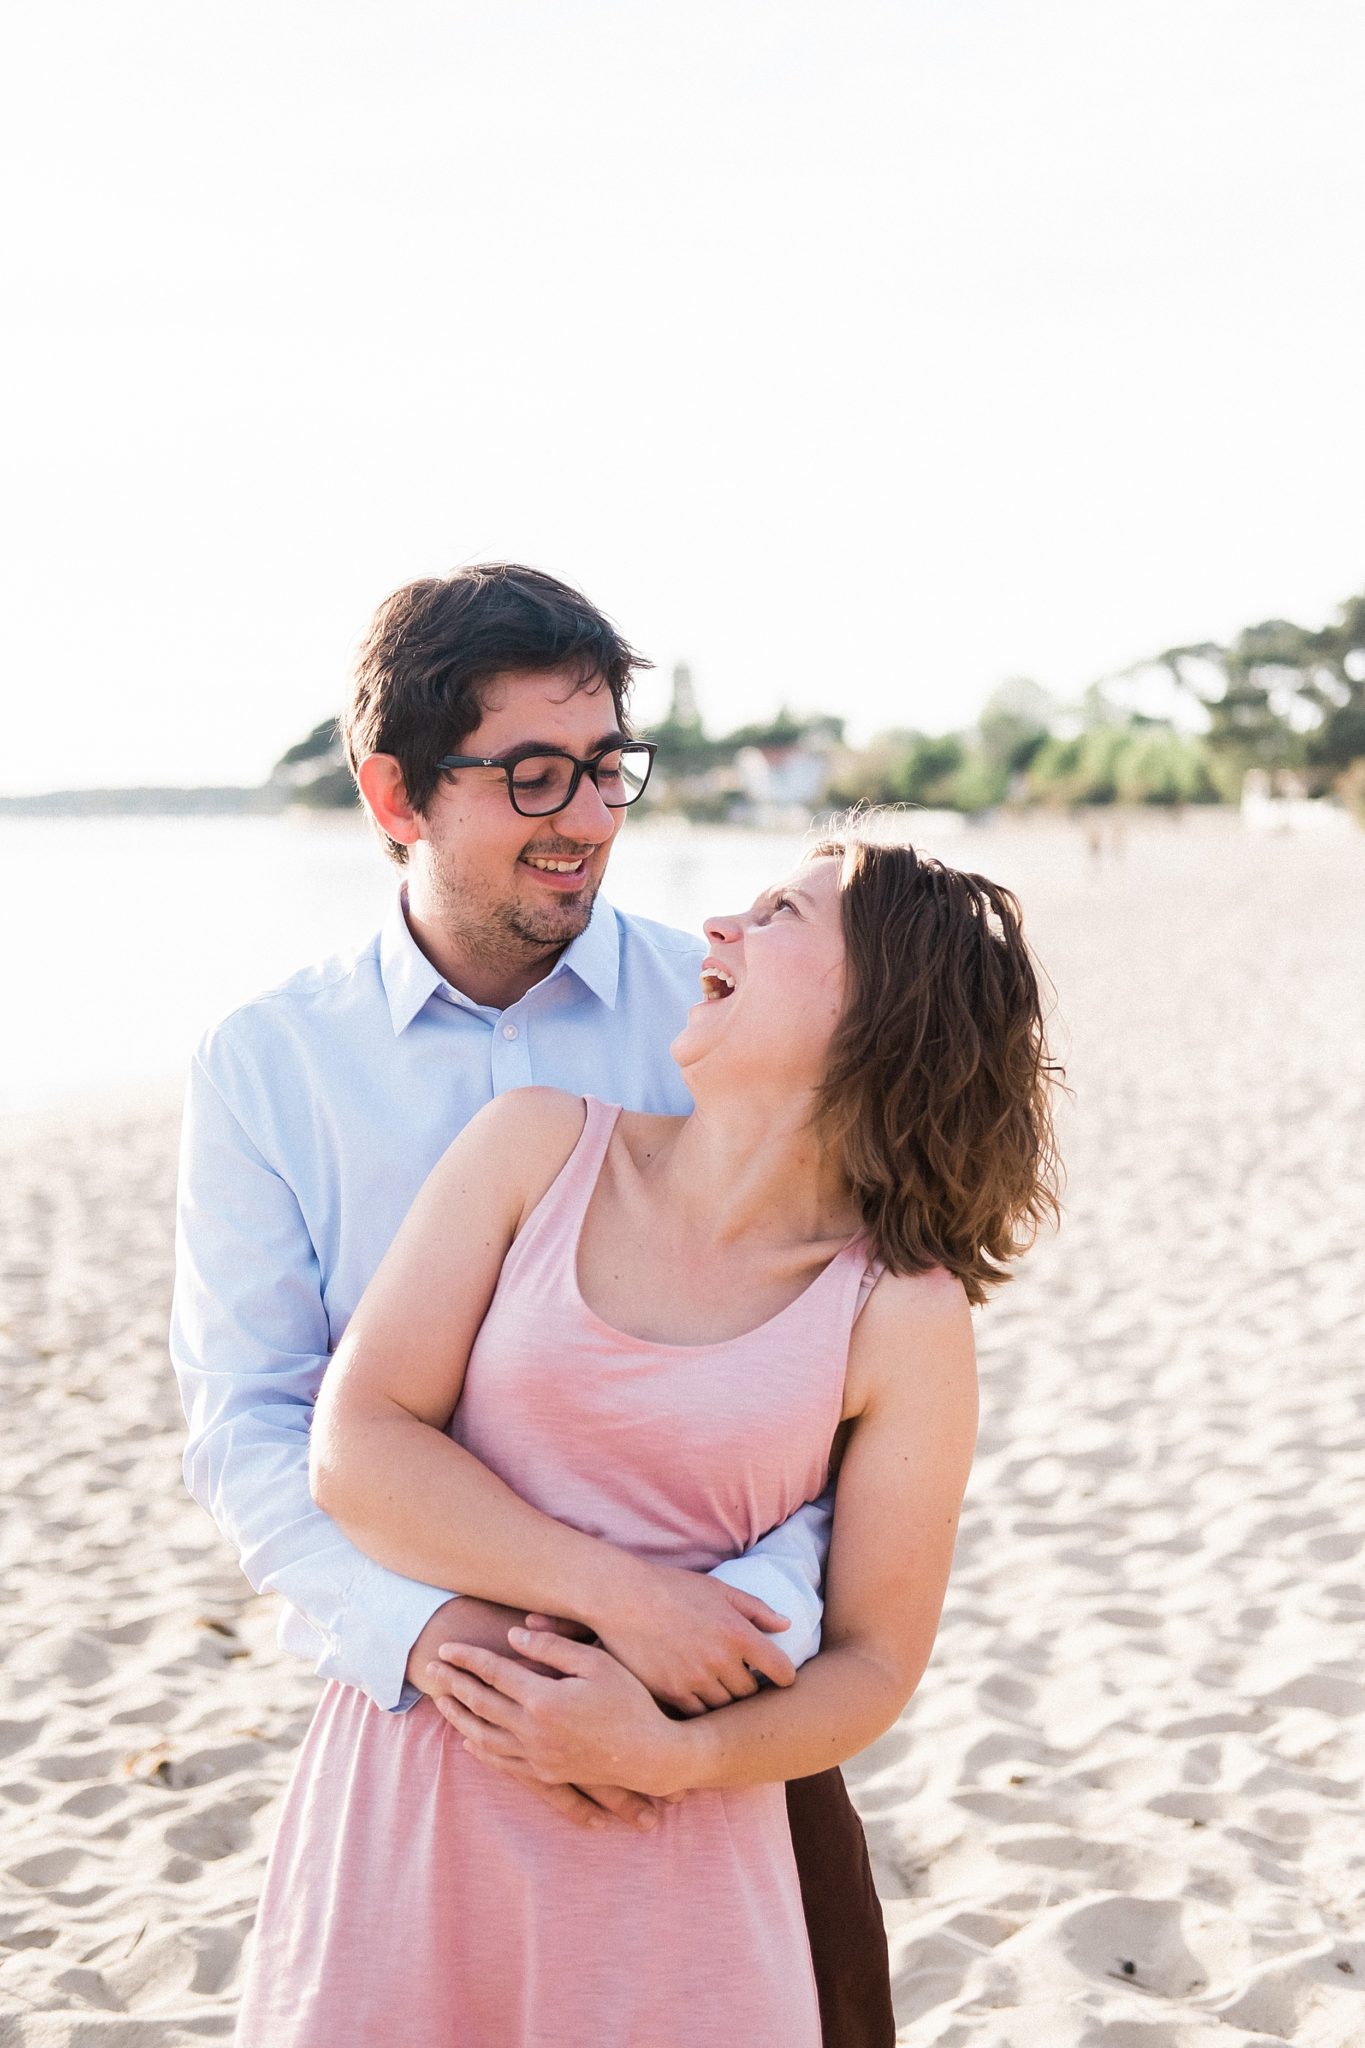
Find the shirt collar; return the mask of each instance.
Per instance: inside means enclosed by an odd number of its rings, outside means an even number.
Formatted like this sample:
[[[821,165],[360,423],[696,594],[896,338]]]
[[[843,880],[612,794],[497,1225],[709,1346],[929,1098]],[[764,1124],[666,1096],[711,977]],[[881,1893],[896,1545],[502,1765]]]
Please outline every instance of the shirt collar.
[[[413,938],[406,919],[406,883],[396,893],[380,934],[379,951],[380,971],[395,1036],[403,1032],[435,992],[444,985],[444,979]]]
[[[620,962],[620,930],[615,911],[599,892],[595,902],[588,926],[569,946],[556,964],[553,974],[571,970],[608,1009],[614,1009],[618,989]]]
[[[461,1003],[480,1009],[451,987],[413,939],[406,917],[406,887],[405,883],[397,890],[379,937],[380,972],[395,1036],[402,1034],[435,992],[444,988]],[[615,1006],[619,977],[620,955],[619,927],[612,907],[599,894],[587,927],[567,948],[546,979],[571,971],[608,1009]]]

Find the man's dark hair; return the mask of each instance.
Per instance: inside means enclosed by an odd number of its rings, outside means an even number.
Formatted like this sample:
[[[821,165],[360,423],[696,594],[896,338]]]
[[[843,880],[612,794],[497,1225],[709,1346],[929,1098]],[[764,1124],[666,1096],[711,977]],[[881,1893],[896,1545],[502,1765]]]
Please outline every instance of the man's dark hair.
[[[422,579],[398,589],[381,604],[362,644],[341,726],[352,775],[368,754],[387,753],[399,761],[409,802],[423,814],[441,781],[440,756],[457,751],[483,717],[482,690],[502,671],[566,671],[579,689],[607,684],[621,732],[628,732],[627,704],[632,671],[652,665],[630,647],[611,622],[579,593],[547,574],[515,563],[490,563],[460,569],[446,579]],[[385,836],[387,851],[401,865],[409,849]]]

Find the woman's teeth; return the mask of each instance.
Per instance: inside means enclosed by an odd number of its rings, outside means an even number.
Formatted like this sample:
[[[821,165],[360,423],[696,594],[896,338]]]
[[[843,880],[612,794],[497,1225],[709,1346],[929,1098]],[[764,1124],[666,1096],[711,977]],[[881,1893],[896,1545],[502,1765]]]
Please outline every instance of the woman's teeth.
[[[732,994],[736,985],[734,977],[725,969],[717,967],[707,967],[700,976],[703,998],[707,1002],[722,1000]]]

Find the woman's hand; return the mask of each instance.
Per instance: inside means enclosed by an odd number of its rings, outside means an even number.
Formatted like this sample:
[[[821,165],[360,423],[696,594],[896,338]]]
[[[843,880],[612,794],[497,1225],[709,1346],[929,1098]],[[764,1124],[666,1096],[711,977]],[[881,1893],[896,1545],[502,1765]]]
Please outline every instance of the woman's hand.
[[[450,1696],[437,1703],[475,1758],[544,1783],[590,1785],[607,1782],[666,1799],[685,1790],[690,1731],[664,1714],[643,1684],[603,1649],[547,1633],[514,1628],[510,1633],[511,1649],[562,1675],[545,1675],[516,1660],[473,1645],[443,1644],[441,1656],[450,1669]]]
[[[621,1555],[608,1600],[592,1618],[600,1643],[655,1699],[688,1717],[756,1693],[760,1674],[780,1687],[794,1683],[795,1668],[774,1637],[789,1627],[789,1620],[758,1598],[715,1578],[673,1566],[652,1564]],[[546,1618],[533,1615],[532,1623],[539,1626]]]
[[[525,1621],[519,1611],[469,1597],[450,1600],[437,1610],[415,1642],[408,1664],[407,1678],[442,1711],[450,1698],[451,1681],[458,1675],[451,1665],[437,1658],[440,1646],[454,1641],[507,1652],[509,1628]],[[615,1784],[548,1783],[506,1760],[489,1759],[506,1774],[516,1776],[562,1817],[580,1827],[598,1830],[620,1822],[648,1833],[658,1824],[662,1804]],[[570,1636],[587,1634],[574,1623],[540,1617],[547,1630]],[[542,1661],[533,1667],[543,1671],[549,1669]]]

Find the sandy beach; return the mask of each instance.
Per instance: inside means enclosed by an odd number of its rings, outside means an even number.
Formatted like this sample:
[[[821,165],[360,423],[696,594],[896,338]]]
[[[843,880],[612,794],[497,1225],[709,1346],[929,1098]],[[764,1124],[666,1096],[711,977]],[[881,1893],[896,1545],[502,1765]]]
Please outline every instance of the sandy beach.
[[[1035,947],[1059,988],[1058,1042],[1076,1095],[1061,1117],[1069,1180],[1064,1224],[979,1317],[983,1429],[942,1626],[931,1667],[899,1725],[847,1770],[868,1829],[890,1932],[901,2041],[916,2048],[1358,2048],[1365,2039],[1365,1669],[1365,1374],[1365,838],[1250,838],[1228,819],[1141,820],[1097,857],[1066,827],[1000,830],[971,851],[1022,895]],[[171,2048],[226,2037],[274,1814],[317,1684],[275,1647],[272,1603],[251,1595],[222,1539],[180,1485],[181,1415],[165,1350],[177,1116],[164,1098],[12,1121],[0,1130],[0,1357],[7,1423],[0,1446],[5,1594],[0,1682],[0,2048]]]

